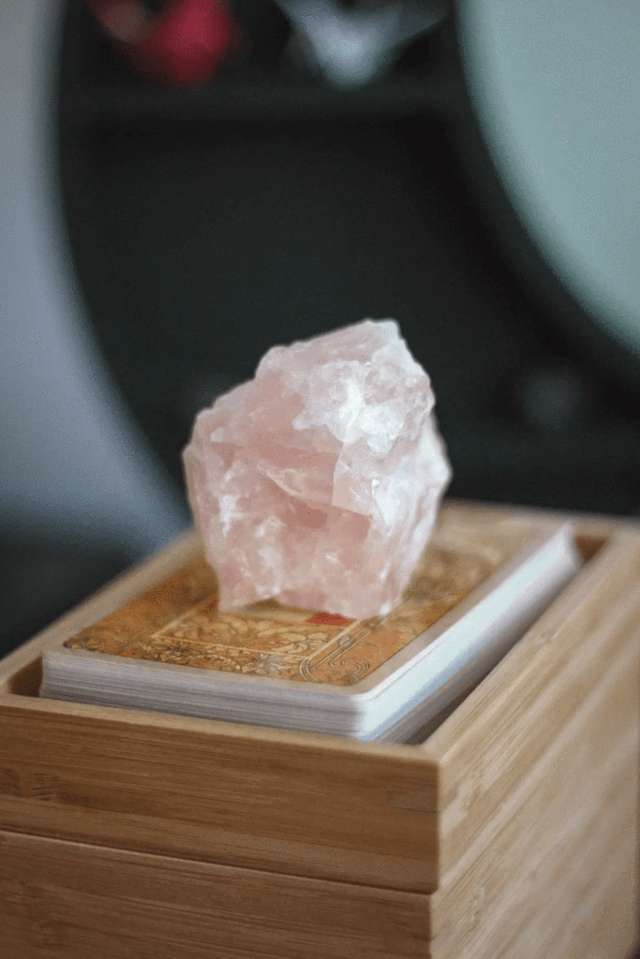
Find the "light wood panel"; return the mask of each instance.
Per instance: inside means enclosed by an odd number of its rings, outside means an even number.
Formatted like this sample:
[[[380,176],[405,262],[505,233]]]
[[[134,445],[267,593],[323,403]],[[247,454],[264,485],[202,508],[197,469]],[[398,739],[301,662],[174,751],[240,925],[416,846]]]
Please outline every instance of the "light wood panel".
[[[430,899],[431,931],[437,942],[433,952],[440,956],[491,955],[507,937],[506,928],[514,929],[525,923],[546,924],[544,904],[550,899],[563,903],[566,924],[573,922],[578,907],[562,876],[551,887],[547,875],[550,863],[557,862],[564,868],[572,854],[581,854],[594,843],[602,844],[602,834],[625,840],[615,862],[611,848],[605,857],[608,866],[623,868],[629,850],[637,848],[637,823],[632,815],[637,806],[637,764],[640,745],[638,663],[638,650],[633,648],[612,665],[601,685],[583,702],[561,737],[550,746],[541,774],[536,777],[526,801],[506,819],[502,827],[467,868],[459,868]]]
[[[462,947],[452,946],[437,938],[430,943],[430,959],[581,959],[595,949],[590,933],[594,926],[600,930],[600,941],[610,947],[605,959],[627,959],[637,939],[635,930],[629,920],[637,908],[634,845],[628,838],[635,830],[636,806],[634,793],[628,789],[610,796],[612,822],[604,820],[571,845],[559,840],[557,844],[528,876],[526,882],[515,883],[511,894],[494,917],[489,900],[485,904],[487,914],[485,923]],[[628,887],[622,891],[623,902],[612,902],[610,898],[612,885],[620,892],[619,879],[627,877]],[[615,918],[623,922],[622,928],[614,927]],[[602,955],[600,944],[594,955]],[[605,919],[607,911],[611,913],[609,922]]]
[[[571,956],[580,959],[611,959],[618,956],[627,959],[637,959],[637,948],[640,941],[640,931],[638,921],[638,866],[635,851],[627,847],[623,868],[612,876],[598,874],[581,914],[578,926],[564,928],[558,931],[557,940],[552,945],[545,959],[566,959]]]
[[[570,521],[575,525],[579,538],[601,541],[605,540],[617,532],[633,532],[640,535],[640,520],[636,517],[627,517],[581,512],[568,513],[564,510],[557,510],[541,507],[530,507],[505,503],[485,503],[447,498],[445,508],[457,510],[461,509],[468,513],[481,513],[487,516],[493,515],[499,517],[508,514],[537,521]]]
[[[350,959],[359,956],[381,959],[405,959],[426,955],[426,917],[424,896],[291,877],[7,833],[0,833],[0,954],[8,959],[242,959]]]
[[[640,621],[640,593],[635,587],[640,569],[640,538],[620,533],[598,554],[499,665],[459,706],[422,748],[440,770],[440,868],[443,876],[461,859],[467,862],[474,857],[473,844],[486,844],[498,826],[508,800],[512,801],[550,744],[556,738],[590,690],[597,686],[609,663],[630,644],[638,646],[637,626]]]
[[[418,757],[393,756],[322,737],[270,737],[249,727],[232,729],[224,724],[103,708],[32,701],[26,705],[9,696],[0,702],[0,828],[152,852],[396,888],[427,889],[435,885],[434,769]]]
[[[632,832],[636,815],[635,796],[628,791],[610,797],[612,817],[612,824],[605,823],[564,856],[561,845],[556,856],[550,856],[535,880],[546,889],[536,911],[534,897],[530,893],[525,902],[515,903],[513,911],[504,924],[496,923],[494,942],[500,946],[486,955],[494,959],[505,959],[514,955],[528,959],[563,959],[587,955],[593,944],[587,935],[594,912],[602,915],[613,907],[607,896],[611,883],[623,875],[631,876],[633,843],[628,838]],[[634,937],[628,938],[628,930],[621,936],[621,931],[610,928],[608,938],[614,951],[608,955],[627,955],[634,943]],[[634,887],[626,890],[626,900],[633,902]],[[520,919],[521,925],[513,921],[515,917]],[[563,890],[554,896],[553,890]],[[536,914],[531,918],[532,907]]]

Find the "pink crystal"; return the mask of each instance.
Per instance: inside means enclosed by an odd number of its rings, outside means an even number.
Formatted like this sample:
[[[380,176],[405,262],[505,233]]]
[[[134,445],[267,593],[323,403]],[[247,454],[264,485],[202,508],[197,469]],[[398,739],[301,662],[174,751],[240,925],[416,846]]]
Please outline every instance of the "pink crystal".
[[[360,618],[386,613],[398,601],[428,540],[451,470],[433,417],[434,397],[428,376],[411,355],[394,320],[365,321],[310,340],[270,349],[260,362],[254,379],[234,388],[197,416],[184,459],[190,503],[210,562],[218,574],[220,609],[228,609],[273,597],[286,604]]]

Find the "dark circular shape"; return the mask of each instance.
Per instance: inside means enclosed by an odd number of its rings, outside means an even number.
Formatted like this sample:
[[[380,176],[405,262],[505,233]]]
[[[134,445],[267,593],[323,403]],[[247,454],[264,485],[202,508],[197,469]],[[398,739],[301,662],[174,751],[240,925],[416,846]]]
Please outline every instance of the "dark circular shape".
[[[458,25],[450,22],[408,48],[389,76],[355,90],[337,90],[296,69],[282,53],[287,34],[280,14],[267,0],[243,1],[232,8],[256,43],[244,59],[198,89],[166,89],[130,74],[80,5],[69,4],[61,61],[60,166],[63,199],[74,262],[91,321],[115,379],[150,442],[181,487],[180,455],[197,409],[252,372],[261,354],[275,342],[288,342],[366,317],[396,316],[414,354],[431,373],[438,397],[438,417],[453,458],[455,496],[624,512],[636,505],[639,447],[631,397],[633,368],[627,351],[620,348],[629,393],[613,370],[616,344],[603,334],[601,351],[591,345],[600,329],[571,298],[526,232],[483,139],[462,67]],[[594,414],[578,412],[575,429],[523,428],[522,406],[513,394],[526,371],[573,362],[583,382],[597,382]],[[272,29],[252,29],[264,17]]]

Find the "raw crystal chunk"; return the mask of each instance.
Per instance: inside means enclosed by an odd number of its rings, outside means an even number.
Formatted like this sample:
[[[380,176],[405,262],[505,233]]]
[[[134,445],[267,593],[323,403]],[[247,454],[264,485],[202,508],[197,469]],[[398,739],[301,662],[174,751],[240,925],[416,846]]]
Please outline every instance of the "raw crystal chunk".
[[[260,362],[254,379],[234,388],[197,416],[184,460],[190,504],[210,562],[218,574],[220,608],[227,609],[274,597],[286,604],[360,618],[386,613],[398,601],[428,540],[451,469],[433,417],[434,397],[428,376],[411,355],[394,320],[365,321],[310,340],[270,349]]]

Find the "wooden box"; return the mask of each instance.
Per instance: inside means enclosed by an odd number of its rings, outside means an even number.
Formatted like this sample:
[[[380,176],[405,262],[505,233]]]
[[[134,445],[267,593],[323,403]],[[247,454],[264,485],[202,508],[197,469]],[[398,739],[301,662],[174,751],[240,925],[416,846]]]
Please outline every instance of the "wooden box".
[[[0,663],[0,955],[5,959],[299,959],[398,959],[412,956],[436,959],[623,959],[638,942],[637,860],[640,705],[640,531],[625,523],[589,518],[578,520],[578,541],[589,562],[505,658],[424,743],[410,746],[373,744],[139,711],[71,704],[38,698],[41,650],[114,609],[181,566],[198,547],[191,534],[94,597]]]

